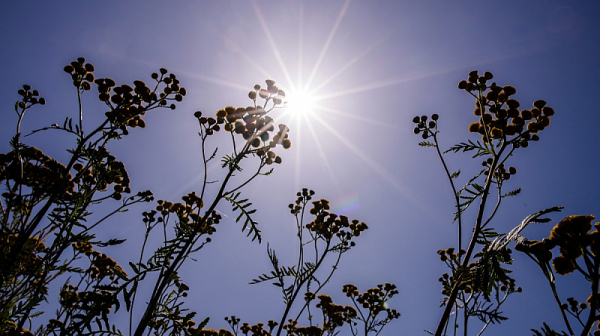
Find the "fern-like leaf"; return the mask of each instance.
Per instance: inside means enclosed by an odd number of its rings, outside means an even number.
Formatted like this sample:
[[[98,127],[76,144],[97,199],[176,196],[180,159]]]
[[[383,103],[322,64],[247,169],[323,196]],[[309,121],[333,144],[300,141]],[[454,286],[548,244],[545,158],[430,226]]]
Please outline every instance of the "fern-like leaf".
[[[256,209],[249,209],[252,204],[248,199],[243,199],[239,200],[240,191],[232,196],[224,195],[223,197],[233,205],[233,211],[240,211],[240,213],[236,219],[236,222],[238,222],[243,218],[245,218],[243,228],[242,226],[242,231],[248,229],[247,236],[253,235],[252,240],[253,242],[256,238],[260,244],[262,240],[260,233],[260,231],[257,227],[258,223],[252,219],[251,215],[256,212]]]
[[[435,144],[428,141],[423,141],[417,144],[420,146],[425,147],[436,147],[436,145]]]

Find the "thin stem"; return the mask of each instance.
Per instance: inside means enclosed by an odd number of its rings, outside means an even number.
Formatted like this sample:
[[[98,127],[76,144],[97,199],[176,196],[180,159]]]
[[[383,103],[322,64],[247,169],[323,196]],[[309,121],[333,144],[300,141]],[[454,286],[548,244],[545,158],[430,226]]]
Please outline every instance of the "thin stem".
[[[460,197],[459,193],[457,193],[455,185],[451,174],[440,150],[436,132],[432,132],[436,150],[439,158],[442,163],[452,189],[456,204],[457,211],[458,225],[458,251],[460,252],[462,248],[462,214],[460,206]]]
[[[499,158],[506,147],[506,143],[503,143],[498,153],[494,155],[493,161],[489,168],[485,185],[481,200],[473,233],[466,253],[462,263],[463,269],[467,269],[468,264],[477,242],[481,229],[482,222],[490,187],[492,183],[493,175]],[[449,298],[435,333],[436,336],[441,336],[449,317],[459,292],[459,285],[462,280],[463,274],[459,274],[454,284]]]
[[[312,277],[324,260],[327,253],[330,245],[330,241],[328,240],[325,250],[323,254],[318,262],[315,266],[311,273],[301,281],[299,283],[298,287],[296,287],[294,292],[291,298],[287,304],[283,315],[282,316],[276,336],[280,336],[283,326],[288,315],[292,305],[300,291],[300,290],[305,282]]]
[[[599,270],[600,264],[596,262],[591,270],[590,274],[592,299],[590,301],[590,310],[586,324],[581,334],[583,336],[589,334],[597,318],[596,312],[600,307],[598,307],[598,303],[599,297],[598,298],[599,278]]]
[[[82,122],[83,118],[83,113],[81,97],[81,93],[80,84],[77,88],[77,92],[79,111],[79,124],[80,134],[82,138],[84,134],[83,130],[83,126]]]

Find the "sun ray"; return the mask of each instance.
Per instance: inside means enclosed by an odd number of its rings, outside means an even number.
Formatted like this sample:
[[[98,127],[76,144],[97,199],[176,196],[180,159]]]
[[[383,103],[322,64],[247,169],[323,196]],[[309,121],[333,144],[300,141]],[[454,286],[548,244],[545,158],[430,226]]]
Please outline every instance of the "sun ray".
[[[288,83],[292,84],[292,90],[293,88],[293,83],[291,78],[279,51],[275,42],[272,37],[270,32],[259,8],[255,0],[252,1],[254,9],[256,15],[266,36],[273,51],[274,55],[277,60]]]
[[[323,81],[317,86],[312,89],[311,88],[311,92],[318,92],[326,85],[338,76],[343,73],[349,68],[356,63],[370,52],[377,46],[392,35],[391,32],[385,36],[374,43],[366,49],[343,66],[333,74]]]
[[[368,118],[348,113],[343,112],[338,110],[318,105],[314,105],[312,109],[323,111],[325,112],[342,116],[346,118],[352,119],[371,124],[386,128],[393,129],[397,129],[394,125],[389,123],[385,123],[377,120],[373,120],[372,118]]]
[[[265,76],[265,79],[269,79],[273,77],[271,75],[269,72],[259,65],[260,64],[253,59],[246,53],[241,51],[238,52],[242,55],[242,56],[247,61],[257,70],[264,76]]]
[[[304,48],[303,44],[304,38],[304,8],[302,3],[299,3],[299,9],[300,13],[299,14],[299,49],[298,56],[299,54],[298,65],[298,76],[296,86],[299,87],[302,85],[303,79],[303,54]]]
[[[238,83],[232,82],[225,80],[198,74],[191,72],[187,72],[189,73],[185,74],[191,77],[197,78],[203,81],[211,83],[219,84],[225,87],[230,87],[244,91],[248,91],[248,90],[247,86],[242,85]]]
[[[311,83],[315,76],[326,53],[341,22],[347,10],[351,0],[346,0],[341,10],[331,31],[325,44],[322,49],[317,61],[306,83],[305,87],[310,87]]]
[[[303,141],[296,141],[295,144],[296,148],[295,153],[295,163],[294,180],[295,190],[299,190],[302,186],[300,182],[300,173],[302,170],[302,161],[300,157],[300,154],[302,150],[302,145]],[[298,139],[302,139],[302,123],[297,119],[295,125],[297,137]]]
[[[311,122],[307,119],[305,119],[308,128],[310,132],[313,139],[315,139],[315,143],[320,157],[323,158],[323,162],[327,171],[331,178],[331,181],[333,181],[334,186],[338,192],[340,192],[339,188],[339,184],[337,179],[331,167],[321,143]]]
[[[434,210],[426,206],[427,202],[420,201],[415,198],[407,186],[396,178],[382,166],[362,151],[353,143],[340,134],[338,131],[333,128],[326,122],[317,115],[313,115],[314,118],[333,135],[337,138],[349,149],[381,177],[392,185],[395,189],[399,191],[417,206],[432,216],[435,212]]]

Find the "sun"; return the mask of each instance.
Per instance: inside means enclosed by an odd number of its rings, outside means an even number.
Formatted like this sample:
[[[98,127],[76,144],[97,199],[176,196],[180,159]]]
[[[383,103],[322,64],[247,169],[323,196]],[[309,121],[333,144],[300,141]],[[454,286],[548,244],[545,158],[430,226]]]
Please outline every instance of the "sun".
[[[286,98],[285,108],[291,115],[298,116],[305,116],[312,115],[317,107],[317,98],[313,93],[308,90],[304,89],[298,89],[289,91]]]

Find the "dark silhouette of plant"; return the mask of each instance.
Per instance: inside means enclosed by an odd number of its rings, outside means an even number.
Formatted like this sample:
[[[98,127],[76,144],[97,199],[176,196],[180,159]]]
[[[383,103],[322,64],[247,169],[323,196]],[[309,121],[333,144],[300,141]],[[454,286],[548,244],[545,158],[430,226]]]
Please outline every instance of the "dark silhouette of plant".
[[[503,186],[516,172],[516,168],[507,165],[508,161],[515,151],[527,148],[530,142],[540,140],[539,133],[549,126],[554,111],[542,100],[535,101],[531,109],[524,109],[514,97],[516,89],[511,85],[500,86],[495,83],[488,84],[494,77],[489,71],[480,76],[477,71],[471,71],[467,80],[460,81],[458,88],[465,91],[475,98],[474,114],[478,120],[469,125],[468,130],[481,136],[481,140],[462,142],[441,153],[438,140],[438,115],[416,117],[412,120],[416,124],[414,134],[421,134],[424,140],[419,145],[436,149],[452,188],[456,210],[454,219],[458,224],[458,246],[438,251],[440,258],[450,270],[441,277],[444,311],[435,332],[436,336],[446,335],[450,325],[451,334],[455,335],[461,321],[463,333],[467,336],[469,319],[475,317],[483,323],[480,334],[492,323],[499,323],[506,318],[499,309],[509,296],[521,290],[510,275],[511,271],[505,268],[513,262],[508,243],[517,238],[519,233],[528,223],[549,221],[541,216],[549,212],[561,210],[557,207],[547,209],[530,216],[514,230],[507,234],[497,232],[490,224],[496,215],[504,198],[519,195],[520,189],[505,192]],[[460,170],[451,173],[442,154],[472,151],[474,158],[484,158],[480,165],[484,167],[459,190],[454,182],[460,175]],[[473,233],[469,242],[463,250],[463,234],[465,222],[465,211],[478,201],[479,205],[472,225],[467,229]],[[496,197],[495,204],[487,211],[491,197]],[[454,312],[454,321],[449,320]]]
[[[145,128],[145,113],[157,108],[175,108],[187,93],[175,75],[162,68],[151,76],[153,83],[150,87],[140,80],[118,86],[111,78],[95,78],[95,68],[82,57],[64,67],[76,89],[79,109],[76,123],[68,116],[62,125],[56,124],[31,132],[63,132],[73,137],[75,144],[67,164],[60,163],[35,148],[21,142],[21,124],[26,113],[33,106],[46,104],[37,91],[26,85],[18,92],[22,98],[14,105],[18,117],[16,133],[11,142],[11,152],[0,155],[0,181],[4,190],[0,204],[2,229],[0,235],[0,332],[4,335],[30,335],[34,325],[39,326],[35,335],[61,335],[122,334],[111,316],[123,307],[129,316],[129,334],[232,335],[230,331],[205,329],[208,317],[198,324],[193,320],[196,313],[183,306],[190,287],[179,279],[179,270],[192,255],[209,243],[222,218],[216,208],[223,201],[231,203],[244,232],[254,241],[261,242],[261,231],[252,216],[256,210],[248,198],[241,197],[242,189],[258,177],[271,174],[273,165],[283,161],[276,153],[278,147],[291,148],[287,125],[276,125],[268,113],[284,104],[285,94],[269,79],[264,88],[256,84],[248,96],[253,102],[251,106],[236,108],[229,106],[216,112],[211,118],[198,111],[193,114],[198,122],[204,178],[200,191],[186,193],[178,203],[159,199],[154,209],[141,213],[146,229],[139,257],[129,262],[127,271],[103,251],[108,247],[125,243],[119,239],[99,240],[95,234],[107,220],[135,204],[155,200],[151,191],[142,191],[131,196],[130,179],[124,164],[108,151],[107,143],[124,138],[132,128]],[[335,314],[329,309],[335,305],[321,305],[325,319],[320,327],[313,323],[309,312],[311,327],[303,328],[284,323],[298,294],[315,284],[317,294],[330,279],[342,254],[355,245],[353,240],[368,227],[363,223],[330,213],[327,200],[315,201],[310,212],[316,217],[310,224],[303,223],[305,209],[314,192],[303,189],[291,209],[297,220],[300,254],[297,266],[279,268],[275,252],[267,248],[274,267],[273,276],[264,275],[254,282],[275,279],[281,286],[286,308],[280,324],[270,320],[267,332],[260,323],[251,327],[234,317],[227,319],[234,333],[267,334],[278,325],[277,335],[284,329],[290,335],[301,335],[319,330],[332,335],[338,324],[331,322]],[[84,131],[82,94],[95,88],[106,111],[104,120],[89,132]],[[208,176],[208,164],[217,158],[218,148],[208,150],[210,138],[224,132],[232,147],[221,158],[222,176]],[[58,308],[54,317],[38,318],[43,312],[35,309],[48,298],[50,288],[59,288]],[[386,308],[376,308],[377,312],[388,311],[389,318],[374,324],[376,314],[365,320],[371,331],[376,331],[399,314]],[[337,255],[331,271],[324,280],[314,274],[323,263],[326,255]],[[99,205],[111,200],[121,203],[108,213],[92,217],[92,212],[103,212]],[[152,235],[157,235],[162,242],[152,253],[147,253]],[[386,284],[384,297],[380,298],[382,305],[397,292]],[[148,297],[141,298],[140,288],[148,288],[148,281],[155,282]],[[305,302],[296,320],[315,298],[305,294]],[[314,262],[309,261],[306,244],[314,247]],[[134,319],[136,305],[144,310],[138,321]],[[292,285],[283,284],[288,275],[294,278]]]
[[[600,267],[600,222],[592,225],[593,215],[572,215],[565,218],[555,225],[549,236],[541,241],[529,240],[524,237],[520,237],[516,246],[517,250],[524,253],[538,265],[549,284],[555,301],[563,319],[564,325],[570,335],[576,335],[576,328],[581,327],[579,335],[589,335],[595,323],[600,317],[599,287],[600,277],[599,271]],[[578,302],[574,297],[568,297],[566,301],[561,301],[555,281],[555,272],[562,276],[579,273],[590,284],[589,295],[585,302]],[[532,329],[536,335],[561,335],[544,323],[542,333]],[[559,255],[553,258],[552,250],[558,248]],[[600,327],[594,331],[593,336],[600,335]],[[570,321],[575,320],[576,324],[572,325]]]

